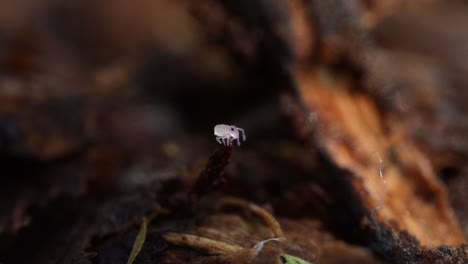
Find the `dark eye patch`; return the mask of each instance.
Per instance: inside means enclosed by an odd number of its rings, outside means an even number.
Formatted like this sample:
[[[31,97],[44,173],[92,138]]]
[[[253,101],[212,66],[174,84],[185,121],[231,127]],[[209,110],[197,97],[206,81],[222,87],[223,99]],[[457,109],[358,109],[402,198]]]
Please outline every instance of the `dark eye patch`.
[[[231,131],[234,131],[234,128],[231,128]]]

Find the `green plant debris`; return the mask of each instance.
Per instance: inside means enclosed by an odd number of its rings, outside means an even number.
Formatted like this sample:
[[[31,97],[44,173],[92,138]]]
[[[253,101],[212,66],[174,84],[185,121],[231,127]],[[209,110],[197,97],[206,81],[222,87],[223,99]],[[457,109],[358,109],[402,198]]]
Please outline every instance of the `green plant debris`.
[[[133,264],[134,261],[140,252],[144,244],[146,238],[147,228],[148,224],[155,218],[155,216],[162,213],[163,214],[167,213],[169,212],[165,209],[161,208],[159,210],[147,216],[143,217],[143,220],[140,227],[139,233],[138,233],[134,242],[132,250],[127,262],[127,264]]]
[[[281,254],[280,256],[283,262],[281,263],[286,264],[314,264],[300,258],[286,254]]]

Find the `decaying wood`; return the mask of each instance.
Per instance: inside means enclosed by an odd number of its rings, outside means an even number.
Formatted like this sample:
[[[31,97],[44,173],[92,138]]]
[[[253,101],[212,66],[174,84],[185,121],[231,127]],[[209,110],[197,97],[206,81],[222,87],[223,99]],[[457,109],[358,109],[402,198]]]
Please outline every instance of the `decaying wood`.
[[[284,235],[279,223],[273,216],[264,209],[254,204],[248,202],[241,199],[235,198],[226,197],[221,200],[217,202],[215,206],[218,210],[225,206],[238,206],[249,210],[256,214],[263,219],[269,228],[270,228],[274,235],[274,238],[284,238]]]
[[[468,263],[468,203],[467,85],[468,5],[462,1],[427,0],[357,1],[268,0],[254,1],[181,0],[95,1],[90,0],[69,2],[40,0],[31,5],[23,1],[0,3],[0,211],[0,263],[125,263],[134,249],[131,259],[136,263],[281,263],[280,254],[289,254],[317,264],[352,263]],[[241,146],[220,147],[212,134],[214,124],[234,124],[245,129],[250,139]],[[171,212],[146,223],[144,244],[133,245],[142,219],[162,206]],[[267,242],[259,253],[252,247],[273,236],[286,240]],[[217,200],[226,205],[215,211]]]
[[[213,240],[211,239],[193,235],[186,234],[172,233],[167,233],[162,236],[168,242],[179,246],[183,246],[191,248],[202,251],[209,254],[226,254],[235,253],[244,249],[239,246],[233,245],[225,242]]]
[[[381,113],[375,104],[365,95],[352,91],[351,84],[345,77],[337,80],[324,70],[312,70],[298,75],[298,85],[306,106],[310,109],[317,135],[316,139],[336,165],[345,172],[347,179],[361,200],[359,203],[366,208],[368,215],[361,220],[372,225],[370,218],[376,218],[379,226],[372,226],[376,231],[387,226],[392,226],[398,230],[405,230],[414,235],[424,246],[450,245],[455,246],[466,242],[448,203],[446,191],[436,176],[429,160],[406,135],[404,128],[394,117]]]

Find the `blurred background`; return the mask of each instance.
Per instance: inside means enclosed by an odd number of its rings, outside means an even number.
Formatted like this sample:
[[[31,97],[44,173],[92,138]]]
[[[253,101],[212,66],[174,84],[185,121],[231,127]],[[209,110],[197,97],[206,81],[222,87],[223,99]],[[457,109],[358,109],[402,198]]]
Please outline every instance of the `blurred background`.
[[[226,170],[227,187],[214,196],[233,195],[264,205],[295,228],[297,219],[308,219],[321,223],[320,228],[313,224],[297,241],[313,241],[284,246],[309,261],[319,263],[339,263],[339,256],[358,263],[435,263],[411,251],[411,259],[403,253],[405,248],[452,246],[451,250],[433,252],[452,256],[453,263],[463,263],[467,248],[457,247],[466,242],[468,231],[468,118],[468,5],[465,1],[409,0],[374,1],[368,0],[339,1],[279,0],[240,1],[228,0],[163,0],[111,1],[3,0],[0,6],[0,263],[126,263],[141,219],[158,207],[171,208],[179,196],[191,188],[217,145],[213,133],[215,124],[233,124],[246,130],[247,140],[240,148],[236,147]],[[138,263],[196,263],[184,249],[170,254],[171,246],[161,240],[160,233],[176,228],[190,233],[199,217],[175,214],[152,231]],[[317,229],[327,234],[326,241],[340,241],[331,254],[307,232]],[[416,239],[399,240],[376,228],[398,233],[406,231]],[[383,165],[387,182],[379,180],[379,168]],[[401,251],[392,251],[383,245],[401,245]],[[383,164],[376,157],[375,152],[382,154]],[[372,210],[376,205],[384,207],[382,211]],[[201,263],[218,263],[211,259]]]

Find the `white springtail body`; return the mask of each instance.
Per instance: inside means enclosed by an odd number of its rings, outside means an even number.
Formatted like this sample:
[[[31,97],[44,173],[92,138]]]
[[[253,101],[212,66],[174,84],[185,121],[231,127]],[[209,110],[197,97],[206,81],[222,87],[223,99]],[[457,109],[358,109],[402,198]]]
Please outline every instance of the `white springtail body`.
[[[237,140],[237,143],[239,147],[240,145],[241,135],[242,137],[242,141],[246,141],[246,135],[244,129],[235,126],[233,125],[219,124],[214,127],[214,134],[218,143],[222,144],[226,146],[231,146],[233,140]]]

